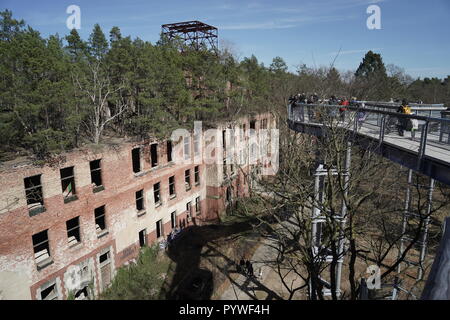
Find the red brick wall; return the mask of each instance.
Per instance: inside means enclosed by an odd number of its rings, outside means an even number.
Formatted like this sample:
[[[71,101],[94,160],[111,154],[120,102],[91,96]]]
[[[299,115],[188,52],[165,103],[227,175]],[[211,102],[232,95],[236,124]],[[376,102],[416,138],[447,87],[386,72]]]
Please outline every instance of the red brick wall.
[[[142,189],[153,199],[152,189],[155,183],[160,182],[163,206],[155,209],[151,201],[146,201],[146,215],[164,215],[164,237],[171,231],[169,206],[178,204],[182,208],[187,200],[191,200],[192,212],[196,224],[200,225],[211,220],[216,220],[225,209],[226,183],[222,183],[219,187],[206,185],[206,166],[200,163],[200,185],[196,186],[194,182],[194,168],[197,164],[181,165],[167,164],[166,142],[158,144],[158,167],[151,169],[149,144],[141,150],[141,175],[135,175],[132,170],[131,150],[138,145],[124,142],[120,147],[106,147],[96,152],[85,150],[74,151],[63,155],[60,162],[50,166],[38,167],[30,165],[15,168],[10,166],[0,169],[0,257],[4,257],[0,264],[0,272],[21,270],[29,279],[31,298],[35,298],[37,289],[44,283],[57,277],[61,278],[63,296],[65,297],[64,274],[68,266],[93,257],[97,266],[96,256],[100,250],[108,246],[113,247],[114,264],[116,268],[137,257],[139,250],[139,237],[136,231],[135,242],[117,252],[117,227],[123,223],[124,215],[138,215],[135,211],[135,192]],[[46,211],[30,218],[26,204],[23,179],[40,173]],[[38,272],[34,259],[32,235],[47,229],[53,263]],[[74,166],[77,200],[68,203],[64,203],[61,187],[59,168]],[[81,240],[82,244],[74,248],[68,248],[66,221],[77,216],[80,216]],[[101,158],[102,180],[105,190],[93,194],[90,176],[89,161]],[[106,222],[109,233],[98,240],[95,229],[94,209],[103,205],[106,209]],[[240,173],[231,183],[234,189],[233,199],[248,194],[248,185],[244,183],[244,176]],[[146,225],[148,245],[156,241],[155,222]],[[176,198],[169,200],[169,177],[175,175]],[[191,169],[191,190],[185,191],[184,174],[186,169]],[[201,216],[195,214],[195,198],[198,194],[201,198]],[[187,212],[180,210],[176,212],[178,221],[187,220]],[[142,219],[133,217],[137,221]]]
[[[110,150],[96,156],[91,154],[75,153],[69,154],[65,162],[56,168],[46,167],[40,168],[14,169],[1,174],[2,189],[12,188],[23,191],[18,195],[24,203],[25,195],[22,179],[40,173],[46,211],[31,218],[25,205],[0,215],[0,255],[12,257],[8,266],[9,270],[14,269],[19,265],[26,265],[30,276],[32,297],[35,296],[36,288],[45,282],[63,274],[67,266],[93,255],[107,244],[114,243],[113,226],[121,220],[122,211],[135,205],[135,192],[142,189],[150,193],[155,183],[160,182],[163,203],[170,204],[183,201],[190,196],[197,194],[204,186],[204,166],[200,164],[200,186],[194,184],[194,165],[177,166],[173,165],[155,169],[142,176],[137,177],[132,173],[131,145],[127,145],[116,153]],[[35,267],[32,239],[32,235],[47,229],[53,263],[39,272]],[[64,203],[61,187],[59,169],[74,165],[77,200],[68,203]],[[80,175],[84,175],[83,180],[90,180],[89,161],[101,157],[102,179],[105,190],[94,194],[91,185],[82,185]],[[82,246],[72,249],[68,247],[67,238],[66,221],[79,215]],[[106,226],[110,231],[108,235],[97,240],[95,229],[94,209],[105,204]],[[169,191],[168,178],[175,174],[176,191],[177,197],[169,201]],[[192,188],[186,192],[184,182],[184,173],[187,168],[191,169]],[[124,260],[119,253],[116,265],[119,266],[137,255],[136,251]],[[150,169],[149,158],[143,153],[142,172]],[[160,151],[159,164],[167,165],[166,155]],[[146,202],[147,215],[153,212],[152,203]],[[152,231],[148,236],[149,244],[155,240]],[[170,228],[170,222],[164,226],[167,235]],[[139,245],[138,233],[135,241]],[[49,197],[45,196],[52,193],[56,195]],[[193,210],[196,203],[192,202]],[[148,226],[150,230],[155,226]]]

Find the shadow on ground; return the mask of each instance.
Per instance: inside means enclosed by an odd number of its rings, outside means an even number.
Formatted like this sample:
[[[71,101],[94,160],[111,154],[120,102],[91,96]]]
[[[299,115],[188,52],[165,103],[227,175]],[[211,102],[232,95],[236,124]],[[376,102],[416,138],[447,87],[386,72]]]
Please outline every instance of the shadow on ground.
[[[200,269],[201,258],[210,259],[216,257],[220,257],[227,262],[223,266],[215,265],[215,267],[227,277],[233,285],[239,287],[241,290],[249,293],[250,298],[257,299],[253,292],[255,290],[267,291],[267,299],[279,299],[280,297],[264,286],[255,278],[247,281],[241,285],[236,282],[230,275],[237,272],[234,266],[234,261],[216,249],[212,244],[216,241],[228,238],[254,229],[251,221],[246,221],[229,224],[216,224],[201,226],[192,226],[185,228],[169,247],[166,252],[168,256],[176,266],[173,276],[170,280],[170,283],[165,283],[163,287],[161,299],[180,300],[210,300],[214,290],[213,274],[210,270]]]

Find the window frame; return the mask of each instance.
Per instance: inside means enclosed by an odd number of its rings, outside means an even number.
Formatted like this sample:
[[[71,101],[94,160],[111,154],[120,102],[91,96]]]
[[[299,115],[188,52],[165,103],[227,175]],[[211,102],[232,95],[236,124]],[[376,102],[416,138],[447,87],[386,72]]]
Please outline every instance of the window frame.
[[[44,284],[39,288],[40,292],[40,300],[44,301],[49,300],[59,300],[59,292],[57,283],[55,279]],[[54,287],[54,293],[49,293],[46,298],[43,299],[42,296],[42,292],[52,287],[53,287]]]
[[[185,179],[184,177],[185,187],[186,191],[187,191],[191,190],[192,186],[191,180],[190,169],[186,169],[188,170],[185,170]]]
[[[136,208],[137,212],[140,212],[145,211],[144,190],[145,189],[142,189],[135,192],[135,198]],[[141,209],[139,209],[138,203],[140,202],[141,204]],[[138,198],[138,193],[141,193],[139,197]]]
[[[171,198],[175,198],[176,196],[176,190],[175,175],[169,177],[169,197]],[[172,182],[171,180],[172,178]]]
[[[187,216],[190,217],[192,216],[192,201],[188,201],[187,203],[186,201],[186,208]]]
[[[154,168],[158,166],[159,164],[158,147],[158,143],[155,142],[155,143],[150,144],[150,160],[151,168]],[[153,154],[154,153],[155,153],[155,158],[157,159],[154,159]],[[156,149],[153,149],[154,148]]]
[[[80,216],[76,216],[78,217],[75,217],[66,221],[66,228],[68,241],[71,236],[70,237],[69,233],[75,230],[78,230],[78,239],[74,238],[77,240],[77,243],[72,244],[75,245],[82,242],[81,237],[81,231],[80,220]],[[75,220],[75,219],[77,220],[77,224],[76,226],[69,229],[68,223],[71,221]],[[69,244],[69,241],[68,242]]]
[[[60,171],[60,177],[62,192],[64,200],[65,203],[70,202],[77,199],[76,186],[75,175],[75,171],[74,166],[69,166],[71,167],[61,168]],[[64,193],[67,189],[71,182],[72,184],[73,182],[71,193],[72,191],[72,195],[68,196],[70,195],[65,196]],[[63,170],[69,170],[67,169],[71,169],[71,175],[67,176],[63,178],[62,173],[63,175]],[[70,179],[71,181],[67,186],[65,190],[64,188],[64,182]]]
[[[140,248],[142,248],[146,246],[147,246],[147,230],[145,227],[143,230],[139,231],[139,242]],[[141,233],[143,236],[143,240],[141,243]]]
[[[199,171],[200,173],[200,167],[199,169],[200,165],[199,167],[198,165],[194,167],[194,182],[196,186],[200,185],[200,176]]]
[[[167,158],[167,162],[172,162],[173,160],[173,147],[172,142],[171,140],[167,140],[166,146],[167,150],[166,149]]]
[[[94,209],[94,214],[96,230],[98,237],[99,237],[105,233],[109,232],[108,231],[108,227],[106,219],[106,206],[104,205],[101,206]],[[97,222],[98,218],[99,220],[100,218],[104,218],[103,219],[104,228],[102,230],[99,224]],[[102,213],[99,215],[97,215],[96,211],[102,208]],[[100,229],[101,230],[97,230],[97,225],[99,225]]]
[[[52,264],[53,262],[53,258],[51,254],[50,245],[49,233],[49,229],[45,229],[45,230],[39,232],[32,235],[33,255],[37,268],[38,271]],[[46,252],[48,256],[48,257],[44,258],[39,261],[37,260],[42,256],[36,257],[37,252],[38,253],[43,251],[45,250],[41,250],[37,251],[37,247],[44,245],[42,244],[46,244],[45,247]],[[45,232],[46,238],[46,240],[42,241],[39,242],[35,244],[35,235],[36,237],[40,234]]]
[[[171,225],[172,229],[176,228],[177,226],[177,216],[176,211],[172,211],[171,214]]]
[[[93,187],[93,191],[96,192],[104,190],[102,173],[101,160],[103,159],[97,159],[89,162],[90,167],[91,183],[96,185]],[[101,184],[97,184],[94,180],[93,175],[98,172],[100,183]],[[98,166],[97,168],[93,168],[93,164],[95,163],[98,162]]]
[[[161,189],[161,182],[158,182],[154,184],[153,187],[154,202],[156,207],[161,205],[162,204]],[[155,199],[157,198],[156,195],[158,195],[158,201]],[[157,186],[158,188],[155,187]]]
[[[38,174],[38,175],[29,176],[24,178],[24,188],[26,201],[30,217],[31,216],[41,213],[45,211],[44,197],[42,181],[41,176],[42,178],[42,174]],[[32,183],[31,179],[37,177],[38,177],[39,181],[39,185],[32,185]],[[34,193],[35,192],[30,190],[34,190],[35,189],[39,190],[39,194],[40,198],[36,198],[35,196],[31,197]],[[39,204],[41,205],[30,208],[29,205],[33,204],[34,203],[41,203]],[[31,186],[27,187],[27,181],[28,181]],[[30,202],[34,200],[34,201],[39,200],[36,202]]]
[[[195,209],[196,215],[199,215],[201,212],[201,203],[200,196],[199,196],[195,198]]]
[[[134,174],[139,174],[141,171],[142,173],[141,158],[141,147],[136,147],[131,150],[132,156],[132,169]],[[135,159],[136,155],[137,157],[139,158]],[[139,169],[138,171],[134,171],[137,169]],[[136,149],[137,150],[137,156],[136,154]],[[138,165],[138,168],[135,167]]]
[[[46,229],[44,230],[32,235],[32,238],[34,237],[33,236],[40,234],[45,232],[46,236],[46,240],[40,242],[36,244],[35,245],[33,238],[32,240],[33,244],[33,251],[35,255],[37,253],[43,250],[37,251],[36,252],[36,247],[40,246],[45,243],[47,243],[47,245],[46,247],[49,257],[51,257],[50,246],[48,232],[49,229]]]
[[[164,233],[163,230],[163,226],[162,219],[161,219],[157,221],[156,222],[156,238],[159,239],[163,237],[164,236],[163,233]]]

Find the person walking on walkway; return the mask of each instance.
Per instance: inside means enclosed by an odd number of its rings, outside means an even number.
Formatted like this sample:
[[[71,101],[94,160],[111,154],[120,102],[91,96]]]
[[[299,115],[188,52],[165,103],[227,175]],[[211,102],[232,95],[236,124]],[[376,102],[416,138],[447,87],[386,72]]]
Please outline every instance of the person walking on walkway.
[[[248,270],[248,275],[249,277],[253,277],[254,276],[254,272],[253,267],[251,263],[249,263]]]
[[[409,119],[401,117],[399,117],[398,122],[398,130],[399,136],[404,136],[404,132],[407,128],[409,120]],[[397,110],[398,113],[407,114],[411,114],[411,109],[408,105],[407,101],[404,99],[403,98],[402,104]]]
[[[250,261],[248,260],[246,260],[245,263],[246,270],[247,276],[249,273],[249,269],[251,265]]]
[[[245,262],[243,258],[240,260],[239,267],[240,265],[239,272],[244,273],[245,269]]]

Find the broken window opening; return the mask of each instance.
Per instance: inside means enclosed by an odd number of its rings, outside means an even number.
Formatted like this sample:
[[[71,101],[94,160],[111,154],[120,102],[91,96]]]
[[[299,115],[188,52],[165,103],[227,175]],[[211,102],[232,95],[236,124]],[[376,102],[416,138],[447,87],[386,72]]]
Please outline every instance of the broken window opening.
[[[56,282],[55,282],[46,288],[41,287],[41,300],[57,300],[58,298],[58,293],[57,289]]]
[[[267,119],[263,119],[259,122],[261,123],[260,125],[260,129],[267,129]]]
[[[162,234],[162,220],[160,220],[156,222],[156,236],[158,239],[161,238]]]
[[[144,195],[143,191],[145,190],[140,190],[135,193],[136,199],[136,207],[137,211],[141,211],[145,209],[144,202]]]
[[[199,185],[200,183],[199,168],[199,166],[195,166],[194,171],[194,177],[195,185]]]
[[[97,160],[90,161],[91,182],[95,187],[99,187],[102,186],[101,166],[101,159],[99,159]]]
[[[172,141],[170,140],[168,141],[167,142],[167,158],[168,162],[171,162],[172,160]]]
[[[171,214],[171,228],[173,229],[177,227],[176,211],[173,211]]]
[[[140,247],[142,247],[146,246],[147,242],[146,233],[146,229],[144,229],[139,232],[139,241]]]
[[[200,199],[200,197],[196,197],[195,202],[195,210],[198,216],[199,213],[200,215],[201,210]]]
[[[191,188],[190,171],[190,169],[186,170],[185,171],[185,183],[186,191],[190,190]]]
[[[138,173],[141,171],[140,160],[140,148],[138,147],[139,148],[134,148],[132,151],[132,163],[133,171],[134,173]]]
[[[39,213],[43,211],[44,201],[42,188],[41,181],[41,175],[36,175],[34,176],[25,178],[24,181],[26,197],[28,209],[30,212],[30,214],[35,213],[35,214]]]
[[[150,148],[151,158],[151,166],[152,168],[157,166],[158,164],[158,151],[157,153],[158,144],[156,143],[152,144],[151,144]]]
[[[76,244],[80,242],[81,242],[80,234],[80,230],[79,217],[76,217],[67,221],[66,222],[67,234],[68,238],[68,242],[69,246]]]
[[[170,178],[169,176],[169,194],[170,196],[174,196],[176,195],[175,184],[175,176],[171,176]]]
[[[36,263],[39,264],[43,262],[51,257],[49,247],[48,230],[45,230],[33,235],[32,238],[34,254]]]
[[[188,217],[191,217],[191,202],[187,202],[186,205],[186,210]]]
[[[103,254],[99,256],[99,263],[101,264],[105,262],[108,262],[110,258],[110,252],[108,251]]]
[[[95,209],[95,217],[96,229],[97,233],[101,232],[105,230],[106,230],[105,208],[105,206],[102,206]]]
[[[74,172],[74,167],[66,167],[68,168],[60,169],[61,182],[63,195],[65,200],[69,200],[70,199],[76,195],[75,183]]]
[[[159,205],[161,203],[160,190],[160,182],[159,182],[155,184],[154,185],[154,199],[155,205]]]
[[[84,300],[89,298],[89,295],[88,286],[86,286],[80,290],[78,290],[75,294],[75,300]]]

